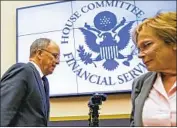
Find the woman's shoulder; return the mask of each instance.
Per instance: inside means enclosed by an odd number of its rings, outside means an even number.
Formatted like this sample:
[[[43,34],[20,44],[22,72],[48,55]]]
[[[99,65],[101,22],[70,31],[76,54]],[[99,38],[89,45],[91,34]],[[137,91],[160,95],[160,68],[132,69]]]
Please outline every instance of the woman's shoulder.
[[[148,78],[152,76],[152,74],[153,76],[155,72],[148,72],[144,74],[135,79],[134,81],[138,82],[139,81],[143,81]]]
[[[132,87],[134,91],[135,88],[139,90],[141,90],[141,89],[143,85],[144,81],[148,79],[156,74],[155,72],[148,72],[140,76],[133,81],[133,85],[132,86],[134,87]]]

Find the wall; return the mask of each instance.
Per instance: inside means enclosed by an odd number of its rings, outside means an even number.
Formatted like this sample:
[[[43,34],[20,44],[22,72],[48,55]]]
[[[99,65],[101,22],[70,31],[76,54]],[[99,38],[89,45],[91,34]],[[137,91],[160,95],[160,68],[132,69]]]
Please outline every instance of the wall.
[[[34,5],[47,3],[51,3],[53,1],[1,1],[1,76],[10,66],[16,62],[16,8],[17,8]]]
[[[10,66],[16,62],[16,8],[34,5],[48,3],[53,2],[55,1],[1,1],[1,76]],[[87,120],[88,118],[88,114],[89,110],[87,104],[90,97],[86,96],[82,97],[56,98],[51,98],[51,111],[50,116],[52,121],[63,120],[83,120],[83,119]],[[129,118],[130,110],[131,109],[130,94],[116,94],[112,95],[108,95],[108,97],[107,101],[103,102],[103,104],[101,107],[100,114],[100,118],[103,119],[110,119],[125,118]]]
[[[51,101],[52,108],[51,109],[51,120],[55,121],[56,120],[83,120],[83,119],[87,120],[88,118],[89,109],[87,104],[90,97],[86,96],[84,97],[80,97],[62,98],[52,98]],[[101,110],[99,111],[100,113],[100,119],[110,119],[125,118],[129,118],[130,111],[131,107],[130,94],[115,94],[113,95],[108,95],[108,96],[107,100],[100,105]]]

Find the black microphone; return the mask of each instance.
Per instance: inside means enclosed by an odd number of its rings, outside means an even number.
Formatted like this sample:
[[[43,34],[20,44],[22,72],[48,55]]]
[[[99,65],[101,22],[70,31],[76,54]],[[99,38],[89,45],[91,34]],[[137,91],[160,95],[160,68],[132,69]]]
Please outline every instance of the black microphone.
[[[102,101],[106,101],[107,97],[107,95],[99,93],[97,93],[93,94],[93,95],[90,99],[88,105],[88,106],[93,105],[101,105],[102,103]]]

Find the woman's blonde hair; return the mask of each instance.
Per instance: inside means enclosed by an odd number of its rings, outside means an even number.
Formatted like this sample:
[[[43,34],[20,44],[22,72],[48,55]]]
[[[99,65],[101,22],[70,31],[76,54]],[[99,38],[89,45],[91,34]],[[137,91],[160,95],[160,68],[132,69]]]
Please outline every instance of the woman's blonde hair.
[[[155,17],[146,19],[140,24],[135,28],[132,34],[132,38],[134,42],[137,42],[137,38],[139,33],[145,25],[145,27],[151,27],[153,29],[157,36],[163,40],[164,40],[164,42],[168,44],[172,44],[176,43],[177,39],[177,32],[176,34],[177,27],[176,16],[177,18],[176,14],[177,16],[176,12],[166,12],[164,13],[158,13]]]

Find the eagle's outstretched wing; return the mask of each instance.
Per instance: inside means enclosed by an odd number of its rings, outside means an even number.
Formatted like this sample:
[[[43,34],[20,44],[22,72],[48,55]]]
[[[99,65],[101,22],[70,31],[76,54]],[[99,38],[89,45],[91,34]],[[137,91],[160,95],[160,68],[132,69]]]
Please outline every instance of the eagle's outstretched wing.
[[[123,50],[128,44],[130,39],[130,35],[129,30],[130,30],[132,26],[135,21],[131,21],[126,25],[118,32],[118,37],[119,35],[120,39],[118,43],[118,46],[119,50]]]
[[[95,34],[83,28],[79,28],[84,35],[87,46],[93,51],[98,53],[100,50],[99,46],[96,42],[96,38],[97,38]]]

